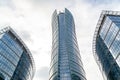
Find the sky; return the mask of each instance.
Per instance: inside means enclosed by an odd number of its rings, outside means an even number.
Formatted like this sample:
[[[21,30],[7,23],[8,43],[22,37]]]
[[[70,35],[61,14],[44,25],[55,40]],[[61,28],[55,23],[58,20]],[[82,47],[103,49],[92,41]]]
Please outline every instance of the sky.
[[[35,62],[36,70],[35,75],[33,80],[48,80],[49,78],[50,58],[51,54],[52,40],[52,35],[51,18],[52,14],[56,8],[59,12],[59,10],[62,10],[63,12],[64,8],[66,8],[71,11],[72,14],[74,18],[76,31],[78,44],[79,44],[80,53],[82,58],[82,60],[86,74],[86,76],[87,80],[103,80],[101,73],[97,65],[93,56],[92,49],[92,44],[93,36],[95,29],[97,23],[101,12],[103,10],[107,10],[120,11],[120,1],[118,0],[0,0],[0,27],[4,27],[11,26],[15,31],[22,39],[26,44],[30,50],[33,56]]]

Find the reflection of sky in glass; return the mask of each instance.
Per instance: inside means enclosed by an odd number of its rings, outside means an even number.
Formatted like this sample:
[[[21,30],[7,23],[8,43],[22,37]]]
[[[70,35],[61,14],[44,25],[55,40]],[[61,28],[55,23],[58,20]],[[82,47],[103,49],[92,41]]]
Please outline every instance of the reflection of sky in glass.
[[[100,27],[101,30],[100,31],[96,40],[97,40],[96,43],[96,51],[97,55],[99,58],[102,69],[101,71],[103,72],[103,75],[105,75],[105,78],[110,79],[111,79],[112,76],[112,79],[119,80],[120,78],[120,73],[119,66],[118,66],[120,63],[118,58],[117,62],[115,62],[116,60],[116,59],[120,53],[120,34],[119,30],[120,32],[119,25],[120,21],[120,17],[117,18],[117,16],[114,17],[112,14],[112,16],[108,16],[109,14],[107,15],[106,13],[105,18],[101,19],[103,20],[102,23],[103,23]],[[106,19],[109,18],[109,20]],[[98,40],[101,39],[100,41]],[[104,42],[99,42],[102,41]],[[115,64],[117,63],[118,63],[119,64]],[[113,22],[110,22],[111,21]]]
[[[116,40],[115,40],[112,45],[110,49],[111,52],[114,58],[118,57],[117,56],[120,51],[120,45],[119,47],[120,41]]]
[[[120,68],[120,55],[119,55],[116,61]]]
[[[59,37],[60,38],[56,40],[59,42],[58,45],[56,45],[58,43],[53,43],[52,46],[53,49],[51,50],[56,49],[58,49],[58,52],[55,53],[59,57],[55,57],[58,58],[56,62],[55,60],[54,62],[58,63],[58,65],[54,65],[55,63],[50,64],[54,66],[51,67],[50,74],[51,74],[50,76],[50,80],[54,80],[51,78],[60,78],[60,80],[70,80],[74,79],[76,80],[76,78],[83,80],[85,80],[85,73],[82,67],[81,57],[80,57],[77,41],[76,37],[75,28],[73,17],[71,13],[66,9],[64,10],[66,11],[58,14],[54,12],[52,18],[52,27],[53,27],[52,29],[53,33],[56,31],[59,33],[57,34],[59,35],[53,34],[53,38],[55,35]],[[55,52],[52,52],[52,57],[56,55],[53,55]],[[58,27],[58,29],[56,30],[55,29],[54,27]],[[54,22],[59,22],[57,23],[59,24],[55,25],[56,23]],[[58,68],[53,68],[56,66],[58,66]],[[55,46],[54,45],[59,48],[54,48]],[[51,59],[52,61],[52,63],[54,59]],[[57,17],[56,19],[54,18]]]
[[[120,38],[118,34],[117,38],[116,36],[119,30],[120,22],[119,24],[120,20],[120,17],[112,16],[107,16],[104,23],[100,32],[100,35],[104,41],[107,47],[111,49],[110,50],[114,58],[116,58],[116,56],[118,55],[120,48],[119,50],[120,47],[119,46],[120,40],[119,42]],[[112,20],[112,25],[111,23]]]
[[[100,34],[102,38],[103,39],[104,39],[109,28],[111,24],[111,21],[108,16],[107,18],[106,16],[105,21],[103,24],[102,28],[100,32]]]
[[[120,16],[109,16],[109,17],[116,26],[120,28]]]
[[[108,48],[109,48],[116,35],[118,31],[119,30],[117,26],[113,23],[110,27],[109,31],[107,33],[105,38],[105,42]]]
[[[66,31],[65,20],[65,14],[59,14],[59,19],[58,17],[59,21],[58,19],[59,23],[58,21],[59,25],[59,54],[58,52],[59,56],[59,62],[60,68],[59,66],[60,70],[60,74],[58,75],[60,75],[60,79],[62,80],[63,79],[71,77],[70,76],[69,63],[68,59],[68,55],[66,49],[67,48],[65,40],[66,38],[66,34],[65,29]],[[70,78],[70,80],[71,80],[71,79]]]
[[[120,27],[120,17],[114,16],[108,16],[105,18],[105,22],[104,22],[102,27],[100,33],[101,38],[103,39],[106,45],[110,50],[111,53],[115,60],[116,58],[118,59],[116,61],[119,66],[120,66],[120,58],[119,60],[120,57],[119,57],[117,58],[118,55],[119,55],[120,51],[120,32],[118,32]],[[112,20],[112,24],[111,22]]]

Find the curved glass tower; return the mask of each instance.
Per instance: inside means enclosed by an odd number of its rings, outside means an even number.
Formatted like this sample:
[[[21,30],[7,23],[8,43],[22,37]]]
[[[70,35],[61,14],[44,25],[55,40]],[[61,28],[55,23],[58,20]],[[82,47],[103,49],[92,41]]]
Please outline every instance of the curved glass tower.
[[[120,80],[120,12],[108,11],[103,11],[98,22],[95,32],[93,42],[93,50],[94,56],[96,60],[96,62],[97,62],[102,73],[104,78],[104,80]]]
[[[81,61],[81,56],[80,56],[77,42],[75,30],[75,26],[72,14],[66,9],[65,8],[65,12],[60,12],[58,15],[56,10],[55,10],[52,17],[52,50],[51,61],[50,76],[49,80],[86,80],[85,76],[85,72],[83,68],[83,65]]]
[[[32,80],[34,73],[34,62],[30,52],[26,46],[20,38],[10,27],[6,27],[6,28],[0,30],[0,80]]]

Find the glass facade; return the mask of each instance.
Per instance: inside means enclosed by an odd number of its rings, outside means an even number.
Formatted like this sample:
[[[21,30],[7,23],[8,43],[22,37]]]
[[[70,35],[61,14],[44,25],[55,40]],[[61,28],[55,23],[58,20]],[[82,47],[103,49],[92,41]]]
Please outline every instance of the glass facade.
[[[81,57],[79,51],[77,42],[75,30],[75,26],[72,14],[66,9],[65,8],[65,12],[60,12],[58,15],[56,10],[55,10],[52,17],[52,46],[51,64],[50,72],[50,76],[49,80],[86,80],[85,76],[85,72],[83,68],[83,65],[81,61]]]
[[[13,30],[9,27],[5,28],[0,31],[0,80],[32,80],[34,73],[34,64],[31,54],[25,45],[22,41]]]
[[[93,44],[93,51],[97,62],[102,73],[105,80],[120,80],[120,15],[118,13],[120,12],[104,11],[103,11],[99,20],[98,23],[94,37]]]

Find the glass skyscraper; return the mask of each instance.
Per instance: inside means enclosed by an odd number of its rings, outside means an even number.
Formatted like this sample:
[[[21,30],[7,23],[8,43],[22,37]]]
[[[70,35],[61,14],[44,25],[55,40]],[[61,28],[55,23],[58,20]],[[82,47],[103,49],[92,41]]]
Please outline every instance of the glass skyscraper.
[[[75,26],[72,14],[67,9],[66,8],[64,12],[59,12],[58,14],[56,10],[55,10],[52,17],[52,50],[51,61],[50,76],[49,80],[86,80],[85,76],[85,72],[83,68],[83,64],[82,63],[81,58],[78,47],[77,38],[76,40]]]
[[[94,56],[96,60],[96,61],[98,64],[104,78],[104,80],[120,80],[120,12],[108,11],[103,11],[98,22],[95,32],[93,42],[93,50]]]
[[[21,39],[10,27],[7,27],[0,30],[0,80],[32,80],[33,76],[34,76],[34,62],[31,54],[29,50]]]

